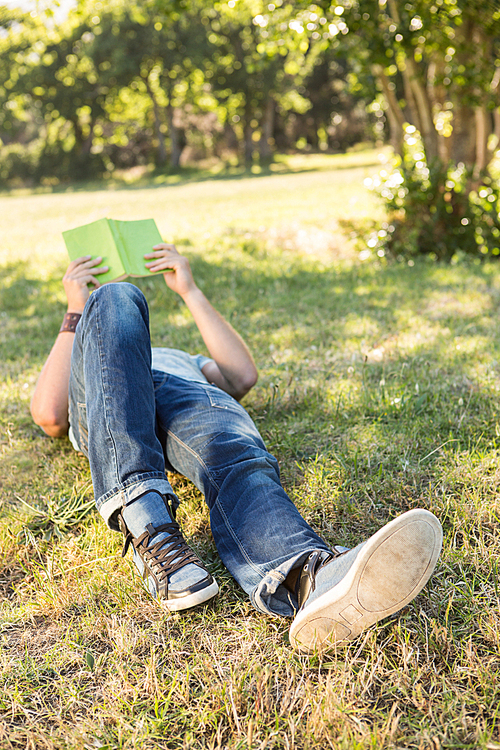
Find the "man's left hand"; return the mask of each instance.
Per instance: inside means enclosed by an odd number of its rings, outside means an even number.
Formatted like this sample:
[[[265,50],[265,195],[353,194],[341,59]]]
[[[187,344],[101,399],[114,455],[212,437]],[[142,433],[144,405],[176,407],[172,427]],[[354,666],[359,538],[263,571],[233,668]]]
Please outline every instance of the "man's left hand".
[[[145,265],[152,272],[165,271],[164,278],[167,286],[182,297],[191,292],[197,289],[196,285],[193,278],[188,259],[178,253],[175,245],[163,243],[153,247],[153,252],[144,255],[145,259],[151,259]]]

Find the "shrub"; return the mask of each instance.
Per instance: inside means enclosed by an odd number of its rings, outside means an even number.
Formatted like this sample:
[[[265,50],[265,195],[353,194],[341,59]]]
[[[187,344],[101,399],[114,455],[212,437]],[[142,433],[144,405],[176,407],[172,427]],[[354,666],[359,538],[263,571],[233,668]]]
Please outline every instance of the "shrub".
[[[27,145],[15,143],[4,146],[0,148],[0,186],[7,186],[12,183],[18,182],[23,184],[33,182],[40,156],[42,146],[40,141],[35,141]]]
[[[58,181],[80,180],[91,179],[102,175],[106,168],[102,154],[90,154],[80,155],[74,151],[65,151],[60,144],[48,144],[40,139],[27,144],[15,143],[0,148],[0,187],[11,187],[35,184],[49,180]]]
[[[500,256],[500,224],[498,211],[500,195],[499,184],[486,175],[478,184],[462,163],[443,166],[441,162],[427,163],[421,141],[413,128],[410,138],[406,138],[404,156],[394,158],[392,173],[383,170],[375,180],[365,181],[384,199],[388,212],[388,231],[377,239],[377,245],[383,248],[389,255],[406,257],[422,254],[430,255],[438,259],[449,260],[456,254],[487,256]]]

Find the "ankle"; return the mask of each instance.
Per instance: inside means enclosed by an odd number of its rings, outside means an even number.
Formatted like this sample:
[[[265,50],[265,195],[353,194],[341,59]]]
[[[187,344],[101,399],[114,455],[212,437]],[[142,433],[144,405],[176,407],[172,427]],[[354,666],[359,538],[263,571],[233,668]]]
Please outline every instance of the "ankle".
[[[124,522],[129,532],[136,538],[143,534],[151,526],[156,527],[167,524],[172,523],[173,519],[167,500],[161,493],[155,490],[151,490],[139,496],[123,507],[121,514]]]

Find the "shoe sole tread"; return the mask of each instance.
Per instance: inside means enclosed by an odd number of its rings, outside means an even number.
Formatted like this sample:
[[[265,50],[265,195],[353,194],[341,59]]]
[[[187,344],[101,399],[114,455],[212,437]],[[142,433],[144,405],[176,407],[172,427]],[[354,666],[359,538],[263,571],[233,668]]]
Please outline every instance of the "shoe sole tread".
[[[307,653],[324,650],[330,647],[351,641],[372,624],[400,610],[418,594],[430,578],[440,553],[442,542],[442,530],[438,519],[429,511],[419,509],[409,511],[382,528],[368,540],[344,578],[336,585],[298,613],[290,630],[290,641],[297,650]]]

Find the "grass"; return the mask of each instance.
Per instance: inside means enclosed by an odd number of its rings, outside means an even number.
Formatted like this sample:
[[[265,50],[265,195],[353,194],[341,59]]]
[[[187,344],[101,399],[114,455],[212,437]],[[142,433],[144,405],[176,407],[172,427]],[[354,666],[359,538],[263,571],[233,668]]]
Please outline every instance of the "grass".
[[[115,189],[1,196],[0,226],[4,240],[0,312],[0,572],[2,639],[0,682],[0,748],[231,748],[433,748],[500,748],[500,634],[498,565],[500,558],[500,335],[497,323],[500,294],[500,270],[496,264],[389,264],[377,257],[361,262],[341,222],[380,220],[381,212],[362,186],[363,178],[377,167],[374,152],[289,165],[288,172]],[[92,507],[88,465],[66,442],[48,439],[30,422],[29,399],[38,373],[58,329],[64,308],[60,277],[66,261],[59,230],[105,215],[121,218],[156,216],[164,235],[184,240],[199,284],[248,341],[256,357],[262,377],[244,402],[281,465],[284,484],[303,514],[330,543],[353,545],[404,510],[421,505],[436,513],[444,525],[444,551],[432,581],[408,608],[374,627],[344,650],[313,658],[299,657],[287,644],[288,622],[258,614],[221,566],[211,539],[207,513],[200,495],[187,481],[173,476],[184,532],[218,578],[222,592],[212,605],[181,615],[165,615],[144,593],[128,558],[120,558],[121,538],[107,531]],[[162,279],[139,280],[151,303],[153,342],[202,352],[199,335],[179,301],[165,291]]]

